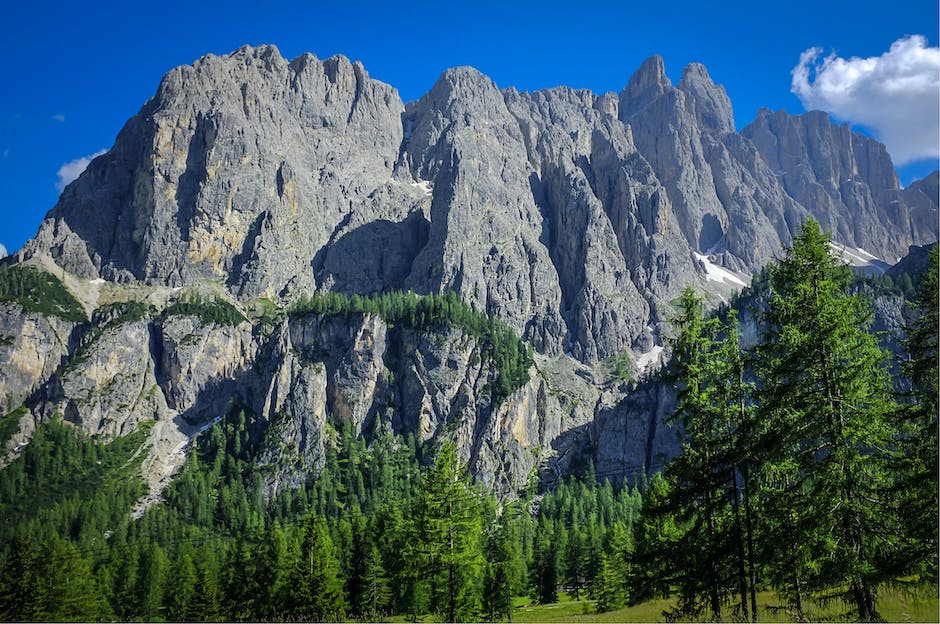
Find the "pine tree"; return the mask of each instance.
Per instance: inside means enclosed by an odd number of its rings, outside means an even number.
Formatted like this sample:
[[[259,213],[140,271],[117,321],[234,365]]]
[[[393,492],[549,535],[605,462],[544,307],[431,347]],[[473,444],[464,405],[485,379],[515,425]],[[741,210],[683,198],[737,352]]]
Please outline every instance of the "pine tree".
[[[223,599],[224,611],[227,615],[227,619],[235,621],[244,621],[256,619],[255,603],[260,592],[257,563],[253,554],[254,548],[243,539],[237,539],[231,546],[224,568]]]
[[[46,586],[43,582],[39,561],[31,540],[28,536],[16,540],[9,558],[5,563],[0,590],[0,616],[4,621],[37,621],[45,618]]]
[[[291,543],[287,531],[277,523],[267,532],[265,542],[260,554],[258,565],[258,575],[265,581],[260,583],[255,612],[261,620],[275,620],[282,619],[286,608],[290,602],[289,594],[291,577],[296,566],[297,549],[291,549]]]
[[[745,573],[744,527],[740,511],[740,459],[735,447],[743,433],[744,407],[741,358],[738,345],[736,320],[733,314],[724,324],[717,317],[705,318],[703,300],[688,288],[680,298],[674,325],[677,333],[673,341],[672,377],[677,390],[677,405],[670,419],[684,431],[682,453],[666,466],[665,473],[669,486],[661,490],[661,496],[651,498],[644,511],[647,516],[672,515],[672,522],[660,524],[663,534],[645,533],[645,539],[657,542],[656,546],[647,545],[645,552],[662,560],[655,567],[665,572],[679,590],[679,610],[694,615],[708,607],[714,619],[721,619],[723,607],[736,592],[740,595],[740,608],[746,619],[748,613],[747,592],[748,579]],[[646,526],[651,529],[657,525],[653,521]]]
[[[191,545],[185,545],[177,551],[169,577],[174,581],[165,585],[165,592],[164,603],[167,607],[167,620],[172,621],[186,621],[191,611],[191,604],[197,581],[196,567],[193,560]]]
[[[601,555],[601,564],[593,585],[592,590],[595,600],[595,608],[598,613],[602,613],[620,608],[624,602],[624,585],[622,572],[606,553]]]
[[[317,621],[338,621],[345,617],[347,606],[343,590],[343,580],[340,575],[340,567],[325,519],[318,516],[310,516],[307,522],[299,560],[293,578],[293,615],[302,619]]]
[[[606,546],[602,555],[602,564],[599,572],[595,580],[595,586],[602,579],[605,604],[611,609],[619,608],[626,602],[628,595],[628,589],[634,545],[632,531],[619,519],[615,519],[610,525],[606,539]],[[608,569],[604,570],[605,564]]]
[[[804,593],[840,592],[845,587],[846,598],[855,605],[857,619],[876,620],[875,591],[883,576],[877,562],[886,557],[896,534],[896,514],[892,507],[886,463],[894,435],[886,420],[895,408],[891,401],[889,379],[884,367],[885,355],[867,330],[871,314],[861,297],[849,295],[851,272],[830,254],[829,237],[810,219],[780,261],[769,270],[771,291],[762,320],[762,341],[757,350],[759,389],[759,445],[763,453],[763,493],[767,551],[775,585],[791,597],[800,609]]]
[[[189,603],[185,619],[194,622],[203,622],[216,621],[219,615],[218,596],[218,587],[214,572],[206,561],[200,560],[196,567],[196,583],[191,601]]]
[[[365,570],[363,578],[363,584],[358,609],[360,614],[368,618],[373,618],[387,615],[391,600],[391,592],[389,580],[381,554],[378,548],[374,544],[369,547],[365,562]]]
[[[158,620],[162,618],[163,603],[168,561],[163,549],[157,544],[151,544],[147,549],[142,563],[138,589],[140,613],[143,619],[150,621]]]
[[[666,598],[671,596],[676,570],[682,570],[685,564],[683,550],[671,546],[681,538],[684,530],[676,524],[676,514],[670,513],[671,483],[660,473],[654,473],[644,491],[640,515],[635,527],[635,547],[630,559],[629,594],[632,605],[655,598]]]
[[[127,544],[123,550],[117,552],[119,563],[115,580],[114,600],[113,605],[119,619],[129,620],[138,615],[137,608],[139,606],[138,587],[140,571],[139,562],[140,557],[139,548],[136,544]]]
[[[929,265],[922,279],[918,293],[913,303],[915,318],[907,328],[904,346],[909,356],[902,369],[911,381],[909,404],[899,411],[903,455],[899,463],[899,490],[902,494],[902,516],[905,520],[909,546],[902,554],[903,571],[918,573],[936,584],[938,573],[938,491],[938,410],[938,360],[940,349],[938,338],[940,289],[938,285],[938,251],[940,245],[935,245],[929,255]]]
[[[488,530],[486,553],[486,567],[483,586],[483,600],[484,612],[488,621],[497,621],[505,617],[511,621],[512,609],[512,552],[510,544],[508,527],[504,524],[495,524]]]
[[[423,475],[413,514],[413,538],[411,542],[412,572],[430,581],[431,608],[450,622],[475,618],[479,607],[479,586],[483,563],[481,538],[482,528],[479,497],[466,480],[454,445],[446,441],[438,450],[434,463]]]
[[[558,601],[559,556],[549,532],[545,529],[546,523],[540,518],[538,536],[534,548],[533,563],[530,569],[530,586],[533,597],[541,604],[550,604]],[[547,524],[553,524],[550,520]]]

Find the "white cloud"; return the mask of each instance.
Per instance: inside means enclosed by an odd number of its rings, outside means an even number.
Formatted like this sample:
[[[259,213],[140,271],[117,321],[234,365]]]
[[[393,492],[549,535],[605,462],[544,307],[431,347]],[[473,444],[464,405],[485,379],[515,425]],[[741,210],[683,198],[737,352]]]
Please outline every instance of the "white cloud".
[[[0,258],[5,258],[8,254],[7,250],[3,244],[0,244]]]
[[[843,121],[866,126],[885,144],[897,166],[921,159],[940,157],[940,48],[927,46],[926,37],[915,35],[896,40],[887,52],[878,57],[842,59],[833,53],[821,60],[822,48],[811,48],[801,54],[799,63],[792,71],[792,90],[807,109],[821,109]]]
[[[52,116],[52,119],[58,122],[65,122],[66,118],[64,114],[60,113],[59,113]]]
[[[68,162],[61,166],[57,172],[58,178],[56,185],[57,191],[62,192],[67,185],[79,176],[93,159],[107,152],[103,149],[94,153]]]

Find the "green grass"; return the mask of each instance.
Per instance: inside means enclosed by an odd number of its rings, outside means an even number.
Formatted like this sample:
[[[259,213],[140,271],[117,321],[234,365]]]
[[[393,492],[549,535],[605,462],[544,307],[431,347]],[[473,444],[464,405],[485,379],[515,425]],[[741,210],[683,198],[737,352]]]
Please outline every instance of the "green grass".
[[[604,613],[594,613],[594,601],[586,599],[575,601],[561,594],[559,602],[545,605],[534,604],[529,597],[518,597],[514,599],[513,622],[667,622],[664,613],[675,609],[675,599],[660,599]],[[880,613],[886,622],[939,622],[937,587],[922,587],[916,590],[889,588],[880,592],[877,605]],[[759,622],[796,622],[795,618],[784,603],[772,592],[767,591],[758,593]],[[808,601],[805,610],[805,617],[810,621],[824,621],[839,622],[852,621],[851,607],[837,600],[824,606]],[[707,620],[708,614],[702,614],[697,618],[679,618],[678,622],[694,622]],[[417,621],[408,616],[400,615],[389,619],[393,622],[411,622]],[[419,622],[438,622],[432,615],[420,617]],[[730,609],[723,614],[727,621],[734,621]]]
[[[543,605],[531,605],[528,599],[517,599],[517,607],[513,614],[513,622],[666,622],[665,613],[675,608],[675,599],[660,599],[604,613],[593,613],[593,601],[585,600],[576,602],[563,597],[558,603]],[[898,588],[888,588],[879,593],[877,608],[886,622],[939,622],[937,587],[923,587],[917,590],[906,590]],[[759,622],[795,622],[795,618],[784,603],[772,592],[760,592],[758,598]],[[835,600],[823,606],[809,601],[805,608],[805,615],[809,621],[852,621],[851,606]],[[679,619],[678,621],[701,621],[709,616],[702,613],[698,618]],[[726,619],[731,620],[732,614],[729,609],[724,615]]]

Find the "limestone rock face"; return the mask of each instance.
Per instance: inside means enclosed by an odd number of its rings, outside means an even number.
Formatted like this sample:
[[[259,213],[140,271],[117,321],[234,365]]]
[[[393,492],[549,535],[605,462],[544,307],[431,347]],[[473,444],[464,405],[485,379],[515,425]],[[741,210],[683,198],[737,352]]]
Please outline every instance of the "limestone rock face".
[[[530,188],[545,218],[543,240],[548,247],[556,271],[561,297],[561,312],[568,329],[566,347],[576,358],[593,363],[624,351],[645,351],[654,343],[655,308],[676,294],[683,283],[680,274],[695,277],[687,247],[682,244],[680,229],[667,194],[650,167],[636,149],[630,130],[609,114],[611,107],[589,92],[560,88],[531,94],[507,90],[505,98],[524,133],[531,166]]]
[[[156,94],[122,130],[112,150],[92,162],[81,178],[68,187],[26,251],[51,250],[67,269],[83,276],[122,281],[135,280],[177,286],[202,278],[221,278],[240,296],[277,295],[283,288],[314,288],[319,267],[310,264],[328,242],[339,238],[355,213],[366,212],[361,223],[389,217],[395,223],[399,207],[390,210],[370,194],[389,183],[401,141],[402,102],[393,88],[370,79],[362,67],[338,56],[322,61],[308,54],[288,63],[272,45],[254,49],[246,47],[225,57],[206,56],[192,65],[171,70],[163,79]]]
[[[167,482],[197,432],[234,407],[244,407],[262,437],[262,461],[270,490],[299,485],[320,469],[331,429],[347,426],[366,438],[386,429],[428,440],[453,439],[478,479],[503,492],[521,486],[534,470],[550,481],[592,456],[599,474],[627,476],[656,469],[677,447],[676,434],[661,423],[672,398],[656,384],[627,385],[610,374],[616,362],[632,363],[635,378],[662,352],[674,298],[688,285],[707,293],[715,303],[749,280],[813,215],[845,249],[860,248],[891,263],[915,246],[938,240],[938,173],[901,190],[884,146],[816,113],[761,112],[753,123],[736,132],[730,98],[701,65],[691,63],[673,86],[660,56],[646,60],[620,93],[599,94],[562,87],[532,92],[503,89],[472,67],[446,70],[427,94],[405,106],[393,87],[371,79],[362,66],[338,55],[322,61],[307,53],[289,62],[271,45],[205,58],[167,73],[154,95],[119,133],[114,146],[66,188],[32,240],[10,262],[31,261],[95,292],[81,300],[91,313],[106,298],[135,298],[157,307],[147,318],[123,322],[101,318],[79,327],[0,304],[0,398],[9,410],[23,403],[39,419],[58,414],[93,434],[122,435],[152,420],[153,492]],[[507,322],[536,352],[528,382],[497,406],[487,391],[495,373],[478,340],[454,328],[407,329],[368,315],[255,317],[231,328],[158,311],[178,289],[211,289],[240,309],[291,302],[313,291],[366,295],[406,289],[425,294],[453,291],[472,307]]]
[[[433,184],[428,242],[416,258],[405,286],[420,292],[442,292],[452,290],[476,308],[501,317],[541,351],[557,353],[565,336],[557,274],[542,238],[546,221],[533,196],[531,185],[532,172],[520,128],[495,84],[476,70],[464,67],[446,71],[427,95],[407,107],[405,122],[408,136],[403,146],[401,169]]]
[[[60,414],[63,419],[80,427],[90,434],[125,435],[131,432],[142,422],[153,420],[168,412],[165,399],[157,383],[155,365],[151,348],[151,328],[148,319],[105,324],[93,330],[93,338],[71,353],[68,362],[59,370],[46,387],[46,395],[41,405],[41,414],[45,419]]]
[[[782,112],[762,111],[754,122],[742,130],[742,135],[751,141],[764,161],[779,179],[787,194],[807,209],[838,242],[863,249],[892,263],[905,254],[909,246],[937,241],[937,174],[902,191],[890,159],[883,145],[868,137],[851,131],[848,126],[832,124],[824,113],[818,111],[795,116]]]
[[[533,371],[530,382],[495,407],[486,388],[493,380],[494,369],[476,340],[455,329],[440,328],[429,332],[390,326],[376,316],[325,317],[309,314],[287,320],[261,352],[258,412],[268,421],[263,464],[271,465],[274,476],[269,483],[272,490],[285,485],[298,485],[322,467],[327,430],[350,426],[356,434],[370,438],[382,430],[412,436],[421,441],[452,440],[473,474],[496,491],[508,493],[524,485],[531,473],[544,463],[555,467],[558,459],[549,451],[562,431],[589,423],[593,410],[591,386],[563,367],[552,374],[552,382]],[[549,387],[575,386],[568,396],[578,398],[579,406],[558,398]],[[558,368],[549,362],[546,368]]]
[[[152,329],[157,361],[158,383],[169,408],[179,413],[191,423],[202,423],[226,412],[230,398],[242,395],[238,389],[248,375],[258,347],[250,324],[246,322],[234,327],[222,325],[206,325],[195,317],[172,315],[155,324]]]
[[[19,305],[12,303],[0,303],[0,409],[5,414],[17,408],[36,390],[49,379],[68,354],[75,324],[56,317],[26,312]]]
[[[894,261],[911,245],[937,240],[936,177],[901,191],[884,147],[814,112],[801,116],[764,112],[740,133],[735,132],[731,101],[702,65],[690,64],[674,87],[658,55],[643,63],[619,95],[558,88],[530,93],[499,89],[489,78],[468,66],[446,70],[426,96],[404,106],[393,88],[370,78],[361,65],[337,56],[322,61],[308,54],[288,62],[270,45],[218,57],[210,55],[166,74],[153,98],[125,126],[111,151],[96,159],[65,192],[20,257],[47,256],[78,276],[176,286],[220,279],[234,296],[243,300],[258,296],[289,299],[312,290],[367,294],[406,288],[421,293],[455,292],[476,308],[504,319],[542,354],[568,353],[591,365],[627,351],[636,358],[660,340],[660,325],[669,315],[663,306],[687,285],[710,289],[720,285],[694,253],[743,277],[764,265],[811,214],[832,230],[836,241]]]

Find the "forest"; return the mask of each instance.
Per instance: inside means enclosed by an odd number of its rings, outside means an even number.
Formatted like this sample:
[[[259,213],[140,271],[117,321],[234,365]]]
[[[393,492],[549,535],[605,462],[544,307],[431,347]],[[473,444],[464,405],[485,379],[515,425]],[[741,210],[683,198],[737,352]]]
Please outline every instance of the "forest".
[[[670,597],[669,620],[758,621],[757,594],[772,590],[801,621],[810,602],[838,601],[847,607],[841,619],[879,621],[879,596],[890,586],[924,587],[937,592],[938,297],[937,248],[932,251],[928,272],[906,290],[911,310],[901,353],[894,360],[870,330],[872,311],[864,286],[830,252],[828,237],[813,220],[737,303],[711,312],[691,289],[676,301],[670,346],[673,358],[659,375],[677,391],[670,423],[683,431],[683,450],[660,472],[630,483],[596,479],[592,464],[545,490],[534,473],[527,489],[502,500],[471,482],[455,446],[384,434],[367,443],[347,428],[329,428],[325,466],[302,487],[266,496],[258,461],[262,422],[240,405],[205,432],[159,503],[136,518],[130,511],[145,489],[139,468],[148,429],[110,440],[92,438],[56,418],[40,424],[31,442],[0,473],[0,618],[6,621],[129,620],[162,621],[370,621],[430,617],[439,621],[511,621],[517,596],[542,604],[587,597],[598,612]],[[291,313],[380,313],[389,322],[419,325],[455,318],[457,326],[485,339],[507,370],[497,395],[510,394],[532,356],[510,329],[475,314],[451,295],[426,300],[409,294],[367,298],[324,295],[302,300]],[[757,344],[743,348],[737,319],[753,313],[760,329]],[[18,411],[0,420],[0,442],[5,442]],[[218,318],[237,323],[230,311]]]

